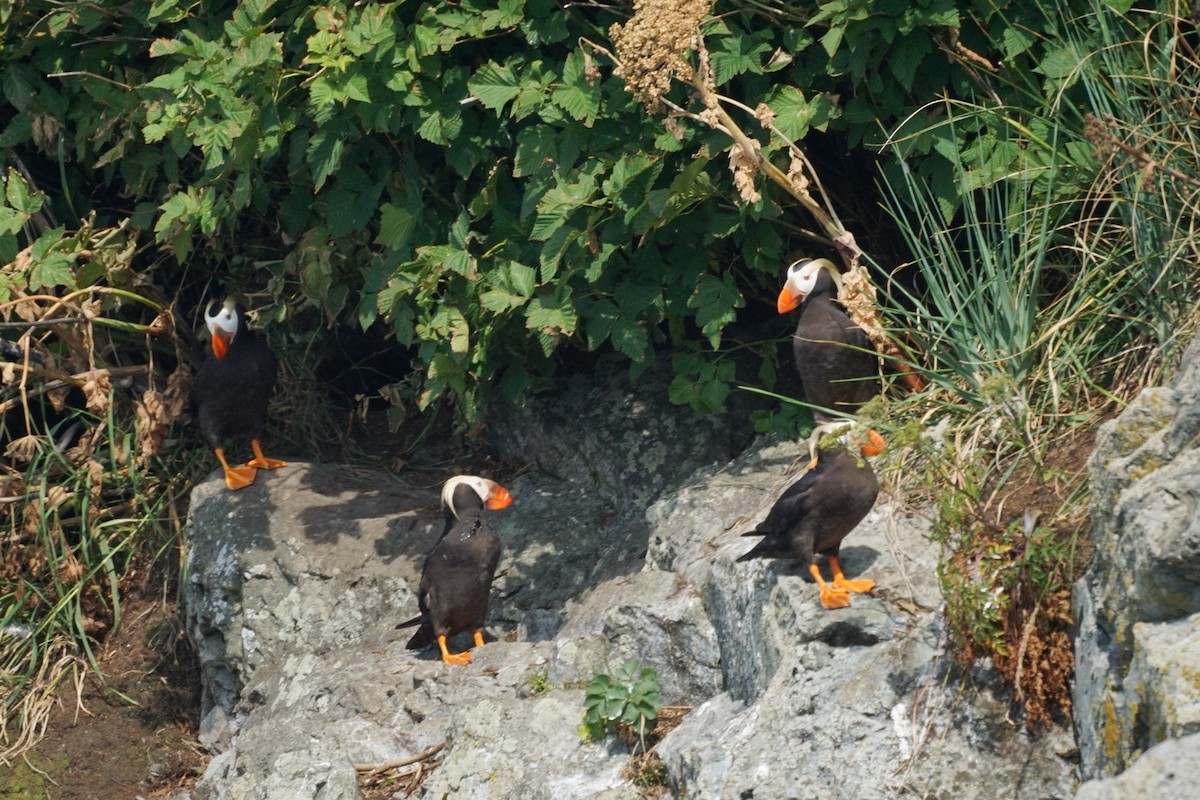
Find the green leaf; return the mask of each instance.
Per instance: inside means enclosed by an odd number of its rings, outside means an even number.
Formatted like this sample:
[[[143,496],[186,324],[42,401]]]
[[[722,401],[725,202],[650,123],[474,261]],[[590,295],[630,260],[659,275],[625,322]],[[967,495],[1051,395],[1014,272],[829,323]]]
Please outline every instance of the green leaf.
[[[541,173],[548,173],[554,169],[557,156],[556,132],[548,125],[535,125],[520,132],[517,137],[517,145],[515,151],[513,177],[521,177]]]
[[[738,75],[748,72],[758,74],[763,72],[762,66],[763,54],[770,52],[770,46],[764,43],[754,43],[750,35],[738,34],[720,38],[721,48],[711,53],[711,61],[714,79],[717,85],[725,84]]]
[[[5,183],[5,198],[9,206],[15,210],[27,215],[35,213],[41,209],[44,201],[44,195],[37,192],[30,192],[29,188],[24,179],[17,170],[10,168]]]
[[[12,209],[0,205],[0,234],[14,234],[20,231],[29,217],[29,215],[20,213]]]
[[[768,98],[768,104],[775,116],[774,124],[791,142],[799,142],[805,138],[815,118],[814,105],[820,105],[822,97],[815,98],[813,104],[808,101],[801,90],[793,86],[787,85],[782,87]]]
[[[416,220],[414,215],[408,210],[390,203],[386,203],[380,207],[380,229],[375,242],[395,251],[399,251],[407,247],[415,227]]]
[[[536,284],[537,272],[534,268],[520,263],[513,262],[508,265],[509,281],[512,288],[523,298],[527,298],[532,295]]]
[[[737,288],[730,273],[725,273],[720,277],[710,274],[701,276],[694,291],[688,300],[688,307],[696,310],[696,320],[714,349],[719,347],[722,329],[735,318],[735,309],[744,306],[745,302]]]
[[[486,108],[498,110],[517,96],[520,90],[518,76],[505,65],[490,62],[478,70],[468,82],[468,89]]]
[[[902,38],[895,43],[889,52],[888,67],[903,88],[908,91],[912,90],[915,77],[918,69],[928,54],[933,51],[933,46],[927,33],[921,29]]]
[[[1027,52],[1036,40],[1027,30],[1014,26],[1008,26],[1003,30],[1002,40],[1005,57],[1010,59]]]
[[[314,189],[319,190],[327,178],[340,166],[345,143],[336,133],[321,128],[311,139],[307,150],[308,162],[312,175]]]

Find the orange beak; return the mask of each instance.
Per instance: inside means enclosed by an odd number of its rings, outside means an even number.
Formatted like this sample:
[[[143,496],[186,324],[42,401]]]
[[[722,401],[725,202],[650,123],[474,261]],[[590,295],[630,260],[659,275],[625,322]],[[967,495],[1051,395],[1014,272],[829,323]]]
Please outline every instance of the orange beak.
[[[876,430],[871,429],[867,431],[868,442],[861,445],[860,451],[863,457],[875,456],[882,452],[887,447],[883,438]]]
[[[213,333],[211,340],[213,352],[216,358],[221,359],[227,354],[229,347],[230,341],[226,334],[222,331],[218,331],[217,333]]]
[[[785,314],[797,308],[803,299],[803,295],[799,296],[794,294],[786,285],[781,291],[777,300],[777,309],[779,314]]]
[[[485,507],[490,510],[498,510],[506,508],[512,504],[512,497],[509,491],[497,484],[492,487],[485,504]]]

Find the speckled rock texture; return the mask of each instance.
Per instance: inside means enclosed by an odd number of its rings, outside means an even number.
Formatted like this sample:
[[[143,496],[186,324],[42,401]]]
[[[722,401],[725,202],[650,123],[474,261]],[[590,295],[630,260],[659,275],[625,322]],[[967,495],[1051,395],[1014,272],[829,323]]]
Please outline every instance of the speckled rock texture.
[[[868,576],[879,584],[871,595],[854,595],[851,608],[830,611],[819,606],[816,587],[802,568],[787,560],[735,562],[754,542],[739,535],[757,524],[784,487],[797,478],[798,447],[792,442],[752,448],[729,464],[699,473],[687,486],[664,497],[648,511],[652,531],[646,569],[678,574],[701,591],[717,634],[726,689],[698,707],[658,745],[674,796],[695,800],[745,798],[892,798],[906,796],[937,798],[1069,798],[1075,790],[1071,732],[1055,727],[1035,739],[1007,720],[1008,702],[987,689],[988,680],[969,680],[957,674],[943,652],[935,546],[927,539],[928,518],[884,493],[875,508],[842,545],[842,563],[850,577]]]
[[[420,564],[441,529],[436,486],[410,487],[385,474],[301,463],[261,475],[253,487],[230,494],[216,473],[194,493],[189,524],[187,627],[201,654],[204,685],[204,739],[215,755],[191,800],[348,800],[359,797],[355,765],[395,761],[444,745],[416,798],[633,800],[644,795],[624,773],[630,749],[614,737],[591,743],[580,739],[585,684],[599,672],[612,672],[633,656],[657,671],[664,704],[694,708],[659,745],[671,796],[698,800],[917,796],[940,800],[1071,798],[1076,784],[1070,733],[1055,728],[1034,740],[1007,718],[1007,699],[990,692],[986,666],[968,680],[953,668],[943,651],[935,546],[926,537],[926,516],[887,493],[844,545],[843,562],[850,577],[869,576],[880,584],[873,594],[855,596],[850,609],[824,610],[807,572],[790,561],[735,562],[753,543],[743,537],[799,472],[803,447],[795,442],[757,441],[737,452],[738,426],[669,405],[659,385],[638,388],[602,373],[590,389],[580,379],[542,402],[558,411],[524,419],[518,452],[555,473],[530,471],[507,483],[515,504],[490,517],[505,547],[492,597],[488,641],[468,667],[445,666],[430,652],[410,653],[395,623],[413,615]],[[636,444],[669,417],[673,440],[649,442],[640,461]]]
[[[1117,777],[1093,781],[1082,786],[1075,800],[1194,800],[1200,791],[1200,733],[1180,738],[1166,740],[1147,751],[1127,770]]]
[[[1090,779],[1114,775],[1126,769],[1140,753],[1164,741],[1200,731],[1200,663],[1197,659],[1200,630],[1200,490],[1200,343],[1198,339],[1187,350],[1171,386],[1144,390],[1118,418],[1102,426],[1090,464],[1095,555],[1090,569],[1074,588],[1074,608],[1078,623],[1074,708],[1084,777]]]

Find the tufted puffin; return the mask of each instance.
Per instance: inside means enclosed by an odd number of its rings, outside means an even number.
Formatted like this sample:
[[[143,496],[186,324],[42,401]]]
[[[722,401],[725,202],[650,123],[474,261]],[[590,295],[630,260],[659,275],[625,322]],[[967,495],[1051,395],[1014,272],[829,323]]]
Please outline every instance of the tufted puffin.
[[[508,490],[491,480],[474,476],[455,476],[445,483],[440,494],[446,523],[443,533],[426,558],[418,593],[419,616],[400,624],[397,628],[421,625],[406,645],[408,649],[423,649],[436,641],[445,664],[468,665],[472,659],[472,650],[452,655],[447,648],[447,638],[464,631],[473,631],[475,647],[484,645],[483,631],[492,583],[501,552],[499,538],[483,516],[483,509],[498,510],[510,506],[512,498]]]
[[[878,480],[866,457],[876,455],[884,449],[884,440],[875,430],[869,430],[865,442],[854,442],[863,458],[857,458],[841,446],[819,447],[807,472],[783,492],[763,521],[753,530],[742,535],[765,537],[749,551],[738,558],[739,562],[757,558],[794,557],[806,565],[819,586],[822,606],[830,609],[850,606],[850,592],[863,593],[874,589],[875,583],[869,579],[849,580],[843,574],[838,556],[841,542],[865,517],[874,504],[879,488]],[[814,554],[826,555],[833,574],[833,586],[824,582]],[[820,426],[814,436],[822,434]]]
[[[800,315],[793,341],[794,360],[808,403],[815,407],[813,413],[819,423],[837,418],[828,411],[853,413],[879,392],[878,363],[876,352],[867,335],[834,301],[835,291],[841,288],[840,274],[829,259],[798,259],[788,267],[786,281],[777,301],[778,313],[785,314],[800,306]]]
[[[254,482],[258,468],[273,469],[287,465],[284,461],[268,458],[263,454],[260,441],[267,417],[268,401],[275,382],[278,364],[275,354],[247,327],[244,307],[228,298],[222,303],[215,301],[209,304],[205,314],[213,351],[195,375],[191,389],[191,400],[202,434],[215,453],[222,466],[228,489],[244,488]],[[254,458],[242,466],[229,466],[222,445],[226,438],[242,435],[250,437]]]

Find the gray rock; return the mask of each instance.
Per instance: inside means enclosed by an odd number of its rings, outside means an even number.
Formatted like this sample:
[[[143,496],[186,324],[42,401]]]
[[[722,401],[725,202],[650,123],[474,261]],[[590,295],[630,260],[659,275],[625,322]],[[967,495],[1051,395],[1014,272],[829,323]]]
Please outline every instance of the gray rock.
[[[1161,655],[1140,651],[1169,634],[1142,626],[1170,623],[1200,612],[1200,451],[1193,446],[1200,433],[1200,338],[1186,352],[1173,386],[1144,390],[1118,418],[1101,426],[1090,465],[1095,556],[1088,573],[1076,584],[1073,600],[1079,625],[1076,640],[1076,676],[1072,694],[1084,778],[1096,778],[1120,773],[1136,754],[1169,737],[1191,730],[1183,720],[1192,718],[1161,685],[1141,679]]]
[[[354,763],[376,763],[409,757],[445,741],[444,764],[463,792],[472,784],[464,776],[479,757],[472,744],[462,753],[455,740],[475,742],[479,724],[471,715],[479,708],[504,710],[504,758],[520,752],[527,774],[501,758],[496,769],[512,776],[511,796],[521,796],[519,782],[541,773],[548,783],[578,779],[562,770],[583,770],[592,777],[579,784],[579,792],[621,792],[625,752],[585,744],[578,738],[583,706],[579,696],[527,699],[533,674],[545,674],[568,598],[640,566],[648,529],[638,513],[621,513],[576,486],[542,474],[525,475],[510,483],[515,509],[491,515],[504,546],[489,622],[493,633],[505,635],[523,620],[540,620],[542,642],[494,642],[480,649],[471,668],[445,668],[432,652],[417,654],[403,649],[408,635],[393,626],[416,613],[415,591],[424,557],[443,527],[436,487],[409,489],[386,475],[337,467],[297,464],[275,472],[263,472],[254,486],[235,493],[226,490],[218,473],[194,491],[189,522],[187,621],[202,664],[204,743],[217,753],[195,793],[197,800],[302,800],[358,797]],[[684,658],[703,642],[706,619],[698,599],[636,575],[619,579],[648,585],[648,602],[661,602],[662,608],[614,610],[615,617],[641,615],[700,634],[660,632],[662,643],[684,642]],[[559,749],[539,760],[550,722]],[[479,783],[479,791],[496,790],[496,780]],[[545,722],[530,728],[524,714]],[[663,650],[679,660],[671,644]]]
[[[619,359],[601,359],[588,374],[578,374],[557,383],[553,389],[530,396],[520,408],[507,407],[488,415],[488,432],[493,445],[502,457],[536,465],[544,472],[572,482],[608,500],[615,507],[642,509],[659,495],[683,482],[700,466],[728,461],[745,447],[753,434],[744,414],[704,414],[666,402],[672,371],[666,363],[641,373],[636,381],[630,379],[627,364]]]
[[[1200,733],[1181,738],[1163,741],[1136,759],[1130,767],[1118,777],[1088,782],[1079,789],[1075,800],[1194,800],[1200,781]]]
[[[842,561],[849,575],[867,575],[879,583],[872,595],[855,595],[850,609],[824,610],[805,570],[788,560],[735,562],[754,542],[739,536],[766,514],[777,495],[798,475],[789,471],[801,449],[793,443],[776,443],[754,448],[721,469],[707,470],[686,486],[662,498],[647,514],[652,523],[648,565],[679,572],[701,588],[720,643],[726,691],[696,708],[658,747],[675,794],[695,800],[750,797],[779,798],[891,798],[903,795],[955,798],[1067,798],[1075,788],[1069,732],[1058,727],[1036,740],[1007,721],[1008,703],[959,679],[942,655],[935,545],[927,539],[927,521],[886,497],[845,542]]]
[[[245,688],[261,668],[273,668],[294,654],[319,652],[363,641],[385,641],[405,612],[416,612],[415,588],[424,554],[442,531],[436,490],[413,491],[385,477],[343,467],[296,465],[273,472],[262,472],[256,485],[235,493],[227,491],[218,473],[195,489],[190,503],[186,595],[187,630],[198,651],[202,672],[202,742],[211,747],[225,747],[233,734],[228,721]]]
[[[935,550],[922,515],[886,496],[846,542],[842,558],[848,574],[872,576],[879,586],[844,610],[825,611],[806,571],[788,560],[736,563],[753,541],[742,538],[798,473],[801,445],[762,440],[732,460],[714,462],[705,429],[685,420],[641,456],[628,456],[631,441],[677,411],[653,406],[632,388],[627,403],[611,399],[625,390],[615,380],[601,389],[564,392],[576,406],[523,421],[522,446],[574,481],[538,472],[508,482],[515,505],[491,517],[504,545],[488,623],[495,640],[478,649],[469,667],[444,667],[433,653],[409,653],[395,623],[415,613],[414,591],[425,554],[442,528],[434,486],[409,489],[387,476],[303,464],[261,475],[254,487],[230,494],[216,476],[196,490],[189,519],[188,631],[198,643],[203,669],[206,739],[218,754],[194,792],[196,800],[296,800],[355,797],[354,765],[408,758],[445,743],[417,797],[633,799],[638,792],[622,775],[629,749],[613,738],[595,744],[580,740],[585,682],[636,657],[657,671],[665,703],[697,706],[659,746],[675,796],[694,798],[803,797],[894,797],[903,793],[959,800],[1068,798],[1075,789],[1069,737],[1057,728],[1035,741],[1006,721],[1007,702],[957,676],[942,652]]]
[[[674,573],[648,571],[605,582],[569,605],[565,613],[567,621],[558,634],[547,678],[553,683],[587,682],[599,672],[610,674],[632,657],[656,671],[665,705],[692,705],[712,697],[723,688],[719,648],[715,631],[704,608],[699,592]]]
[[[1134,654],[1126,681],[1144,701],[1138,711],[1138,721],[1147,728],[1148,741],[1160,742],[1200,732],[1200,613],[1185,618],[1165,623],[1137,623],[1134,627]]]

